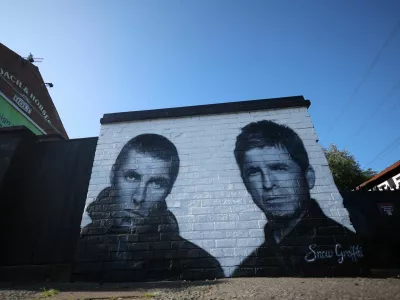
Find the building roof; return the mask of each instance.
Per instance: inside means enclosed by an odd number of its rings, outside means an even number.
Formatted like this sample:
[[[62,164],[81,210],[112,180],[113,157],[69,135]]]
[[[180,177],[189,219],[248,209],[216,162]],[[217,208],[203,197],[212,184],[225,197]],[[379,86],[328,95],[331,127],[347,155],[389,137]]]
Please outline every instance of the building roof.
[[[40,72],[38,67],[1,43],[0,44],[0,92],[3,98],[13,99],[14,96],[18,96],[22,100],[31,108],[31,112],[27,113],[19,111],[20,114],[26,118],[37,127],[41,129],[48,134],[59,134],[68,140],[68,136],[61,119],[59,115]]]
[[[134,121],[150,119],[171,118],[205,115],[242,112],[259,110],[300,107],[309,107],[311,103],[309,100],[305,100],[303,96],[293,96],[291,97],[287,97],[267,99],[223,103],[202,105],[160,109],[137,111],[104,114],[103,118],[101,120],[101,124],[106,124],[110,123]]]
[[[358,186],[356,189],[361,189],[367,186],[374,186],[383,182],[395,175],[397,168],[398,170],[397,174],[398,173],[400,173],[400,160],[395,163],[391,165],[373,177],[367,181]]]

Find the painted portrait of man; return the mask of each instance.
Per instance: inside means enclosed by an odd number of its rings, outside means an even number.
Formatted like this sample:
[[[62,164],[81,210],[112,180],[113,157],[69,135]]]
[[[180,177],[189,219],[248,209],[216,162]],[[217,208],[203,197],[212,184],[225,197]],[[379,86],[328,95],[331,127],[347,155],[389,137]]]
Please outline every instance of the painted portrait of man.
[[[111,169],[110,176],[110,186],[102,190],[94,201],[88,205],[86,211],[92,221],[81,230],[81,237],[80,243],[84,245],[82,251],[85,259],[90,260],[94,258],[102,262],[101,270],[90,271],[93,277],[103,280],[157,280],[202,279],[223,277],[223,272],[217,260],[204,250],[180,236],[178,223],[174,215],[167,207],[166,199],[170,192],[178,175],[180,162],[178,152],[174,144],[163,136],[155,134],[142,134],[133,138],[124,145]],[[85,273],[84,269],[78,267],[77,273]]]
[[[267,221],[264,230],[265,242],[250,254],[235,271],[233,276],[302,276],[337,275],[355,273],[359,271],[358,263],[363,256],[361,247],[357,244],[355,234],[341,224],[325,215],[315,199],[311,198],[310,191],[315,185],[315,172],[309,161],[308,154],[300,137],[289,127],[265,120],[248,124],[237,137],[234,154],[243,182],[257,207],[265,214]]]

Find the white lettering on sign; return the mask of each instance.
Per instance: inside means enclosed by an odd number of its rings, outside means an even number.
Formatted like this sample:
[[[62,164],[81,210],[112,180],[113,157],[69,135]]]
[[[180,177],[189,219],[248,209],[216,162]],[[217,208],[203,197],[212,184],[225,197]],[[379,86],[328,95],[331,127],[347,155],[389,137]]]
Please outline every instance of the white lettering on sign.
[[[392,178],[395,184],[396,184],[396,188],[399,189],[400,189],[400,174],[398,174],[393,177]]]
[[[390,187],[389,181],[390,179],[381,183],[376,186],[371,188],[369,191],[373,190],[375,187],[379,190],[393,190],[400,189],[400,174],[396,174],[391,178],[393,181],[395,186],[394,187]]]
[[[380,208],[381,212],[384,216],[393,216],[394,212],[394,208],[392,203],[378,203],[378,207]]]
[[[354,261],[352,262],[357,262],[359,259],[364,257],[361,245],[352,245],[348,247],[350,248],[344,249],[341,244],[337,244],[330,249],[326,249],[322,250],[320,248],[317,244],[313,244],[309,246],[309,251],[305,257],[306,262],[314,262],[318,260],[330,259],[335,256],[337,259],[337,263],[342,264],[346,259]]]
[[[386,181],[382,183],[377,186],[379,190],[382,190],[391,189],[389,184],[388,181]]]
[[[28,104],[21,98],[16,95],[14,95],[13,99],[21,109],[22,109],[27,113],[30,115],[32,111],[32,110]]]
[[[23,84],[20,80],[13,75],[9,73],[1,68],[0,69],[0,76],[10,81],[21,90],[27,95],[25,96],[29,96],[30,98],[37,107],[41,114],[45,119],[47,122],[51,124],[51,120],[43,106],[40,102],[40,101],[33,93],[29,93],[29,91],[28,87]],[[21,99],[23,101],[20,97],[17,98]],[[26,112],[25,108],[24,111]],[[18,102],[17,103],[19,106]]]

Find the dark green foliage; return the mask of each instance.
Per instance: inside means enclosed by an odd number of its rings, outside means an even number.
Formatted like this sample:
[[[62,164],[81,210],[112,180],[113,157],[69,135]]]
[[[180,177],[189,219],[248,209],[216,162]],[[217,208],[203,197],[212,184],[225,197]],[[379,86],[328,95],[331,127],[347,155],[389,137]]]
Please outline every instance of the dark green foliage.
[[[334,179],[335,183],[339,190],[344,191],[355,189],[359,185],[364,182],[368,180],[377,174],[377,172],[372,170],[369,168],[366,170],[361,169],[361,167],[359,163],[353,155],[349,151],[345,150],[339,150],[336,145],[332,144],[328,148],[324,148],[324,152],[326,157]]]

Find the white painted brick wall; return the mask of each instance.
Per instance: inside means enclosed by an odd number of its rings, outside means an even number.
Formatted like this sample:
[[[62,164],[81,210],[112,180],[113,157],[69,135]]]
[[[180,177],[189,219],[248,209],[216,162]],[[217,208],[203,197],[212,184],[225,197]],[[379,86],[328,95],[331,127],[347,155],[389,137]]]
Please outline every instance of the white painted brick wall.
[[[310,117],[306,108],[292,108],[230,114],[187,117],[108,124],[101,127],[89,188],[86,205],[93,201],[101,190],[110,185],[109,178],[111,167],[124,144],[137,135],[145,133],[156,133],[164,136],[173,142],[178,150],[180,159],[180,168],[178,177],[170,195],[166,198],[168,206],[178,220],[181,236],[203,248],[218,259],[224,269],[225,275],[229,276],[236,266],[264,241],[263,228],[267,221],[264,215],[253,202],[243,183],[233,154],[236,138],[242,127],[251,122],[263,120],[270,120],[289,126],[302,138],[312,166],[316,173],[316,185],[311,191],[311,197],[317,200],[325,214],[333,217],[352,230],[347,211],[343,208],[342,199],[335,185],[321,146],[316,142],[318,138]],[[85,212],[82,222],[82,227],[91,221]]]

